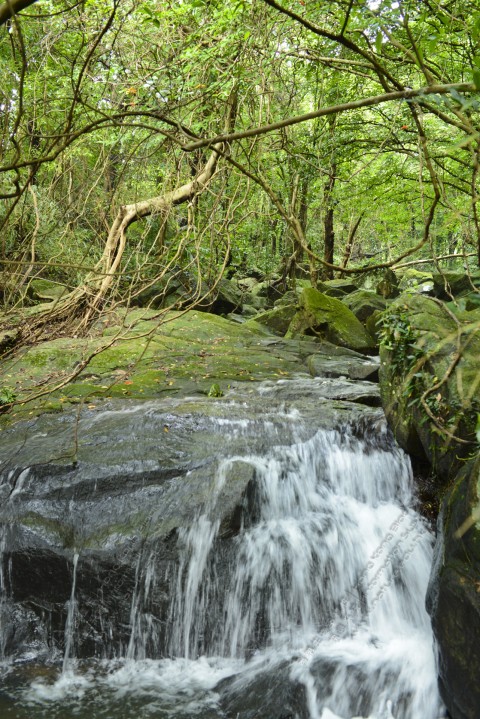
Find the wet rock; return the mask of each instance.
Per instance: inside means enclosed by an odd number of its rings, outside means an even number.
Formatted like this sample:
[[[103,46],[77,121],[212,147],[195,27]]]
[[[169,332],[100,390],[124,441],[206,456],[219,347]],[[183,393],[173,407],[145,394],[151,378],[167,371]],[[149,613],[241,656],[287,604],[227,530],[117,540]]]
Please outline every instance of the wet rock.
[[[317,354],[308,358],[307,365],[312,376],[335,377],[347,376],[351,379],[367,379],[371,381],[378,381],[379,363],[380,362],[348,357],[335,357]]]
[[[246,671],[238,677],[233,679],[228,678],[219,683],[215,689],[220,695],[220,704],[226,716],[239,719],[293,719],[300,716],[305,719],[309,716],[308,703],[304,686],[290,677],[290,662],[286,661],[280,663],[257,667],[253,664],[250,672]]]
[[[113,656],[128,643],[131,630],[130,614],[140,558],[144,572],[155,566],[155,590],[144,606],[158,624],[147,649],[154,656],[165,655],[165,623],[172,592],[171,578],[178,560],[180,528],[190,528],[199,514],[215,509],[214,520],[219,522],[217,572],[227,571],[232,556],[233,544],[249,507],[254,471],[248,456],[262,453],[273,444],[287,444],[311,437],[321,427],[334,427],[367,416],[377,422],[378,411],[364,406],[375,401],[374,384],[322,379],[306,384],[299,381],[272,382],[233,391],[220,398],[198,397],[145,402],[112,399],[100,407],[40,416],[18,423],[0,434],[1,480],[0,537],[4,566],[8,566],[7,593],[11,601],[4,624],[13,627],[6,638],[10,654],[18,657],[42,635],[51,645],[63,650],[65,622],[77,558],[77,598],[79,607],[76,655],[81,656]],[[19,627],[16,617],[28,612],[36,618]],[[300,416],[304,419],[299,427],[291,419]]]
[[[478,681],[480,670],[480,647],[475,634],[480,622],[480,458],[469,462],[460,472],[444,501],[438,521],[438,536],[427,598],[427,608],[431,616],[439,653],[439,683],[442,696],[452,719],[477,719],[480,702],[480,687]]]

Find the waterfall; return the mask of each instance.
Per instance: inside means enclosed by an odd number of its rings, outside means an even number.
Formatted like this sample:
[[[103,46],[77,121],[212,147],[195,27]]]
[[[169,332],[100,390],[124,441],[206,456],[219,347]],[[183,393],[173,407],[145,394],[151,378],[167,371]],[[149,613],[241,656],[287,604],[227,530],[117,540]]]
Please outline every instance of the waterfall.
[[[357,410],[345,412],[336,429],[314,429],[302,415],[271,401],[266,421],[262,410],[252,418],[211,418],[223,456],[218,455],[194,517],[169,532],[169,561],[159,560],[154,513],[145,519],[149,528],[132,560],[123,619],[123,635],[114,659],[74,661],[78,626],[90,612],[83,610],[77,584],[89,548],[75,549],[64,633],[64,656],[60,674],[52,681],[42,676],[23,689],[11,668],[12,686],[0,698],[0,716],[7,696],[6,715],[20,719],[11,706],[28,707],[29,717],[131,719],[148,716],[208,719],[385,719],[439,719],[445,715],[438,695],[432,631],[423,603],[432,559],[432,535],[424,519],[417,513],[409,458],[396,446],[375,411],[365,420]],[[225,486],[247,466],[246,490],[227,534],[220,520]],[[5,595],[6,579],[3,563],[0,569],[0,587]],[[11,495],[16,497],[23,489],[20,481]],[[0,537],[0,550],[4,549],[6,529]]]
[[[64,636],[65,640],[64,645],[64,653],[62,671],[63,674],[70,672],[73,668],[72,658],[74,646],[74,640],[76,605],[76,592],[77,570],[79,554],[74,549],[72,567],[73,565],[72,584],[70,598],[67,604],[67,615],[65,625]]]
[[[180,531],[181,556],[170,614],[171,626],[171,655],[194,659],[203,655],[242,658],[274,651],[291,656],[291,675],[303,684],[309,697],[310,716],[369,716],[402,719],[436,719],[439,715],[430,623],[423,604],[430,567],[432,538],[423,519],[413,510],[412,475],[409,459],[398,448],[357,438],[349,427],[341,431],[319,431],[310,440],[272,448],[263,456],[242,457],[255,468],[256,484],[254,516],[245,511],[227,584],[217,571],[218,529],[210,506],[189,529]]]

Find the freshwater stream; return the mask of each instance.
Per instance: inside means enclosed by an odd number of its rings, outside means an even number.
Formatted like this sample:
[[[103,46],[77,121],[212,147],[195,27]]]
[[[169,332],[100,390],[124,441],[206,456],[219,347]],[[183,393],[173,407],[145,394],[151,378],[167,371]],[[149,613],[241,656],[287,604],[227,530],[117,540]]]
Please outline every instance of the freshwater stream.
[[[370,430],[364,439],[350,421],[336,428],[302,432],[302,418],[292,413],[291,423],[297,425],[292,442],[277,442],[274,434],[262,453],[244,452],[241,457],[228,455],[229,438],[249,433],[249,419],[216,420],[225,455],[217,466],[208,498],[194,521],[175,533],[179,560],[167,578],[170,589],[165,617],[154,616],[151,601],[164,585],[154,546],[147,544],[137,558],[134,588],[130,598],[129,644],[118,648],[116,656],[76,659],[76,614],[82,611],[76,589],[82,565],[81,548],[72,548],[70,596],[67,603],[63,657],[53,646],[48,661],[37,662],[34,655],[15,662],[4,659],[0,705],[0,719],[187,719],[246,719],[438,719],[444,715],[438,695],[432,632],[424,603],[432,556],[432,536],[423,518],[416,512],[410,460],[395,446],[382,424]],[[239,459],[254,469],[254,485],[243,507],[226,561],[217,510],[226,478]],[[4,593],[9,563],[3,562],[0,577]]]

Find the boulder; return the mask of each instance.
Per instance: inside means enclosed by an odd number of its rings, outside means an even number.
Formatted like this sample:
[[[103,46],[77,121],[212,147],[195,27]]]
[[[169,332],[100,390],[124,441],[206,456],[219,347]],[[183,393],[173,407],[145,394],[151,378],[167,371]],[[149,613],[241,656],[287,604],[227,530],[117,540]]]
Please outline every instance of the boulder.
[[[430,613],[438,647],[440,692],[452,719],[477,719],[480,705],[480,644],[477,640],[480,621],[480,458],[476,457],[462,468],[444,501],[438,520],[438,533],[433,566],[427,597],[427,609]]]
[[[320,337],[338,345],[361,351],[372,352],[375,346],[374,340],[355,316],[340,300],[326,295],[313,288],[305,288],[299,296],[299,309],[294,316],[291,322],[286,337],[295,337],[308,334]]]
[[[381,268],[381,269],[369,271],[363,275],[358,280],[359,286],[364,289],[373,291],[387,299],[396,297],[399,295],[398,280],[394,272],[388,268]]]
[[[340,377],[344,376],[353,379],[357,379],[374,381],[378,381],[379,362],[373,359],[368,360],[345,356],[331,356],[320,354],[310,355],[307,361],[308,368],[312,376],[329,377]]]
[[[333,279],[324,281],[317,283],[318,290],[329,296],[340,298],[357,290],[358,286],[348,279]]]
[[[469,274],[462,272],[444,271],[446,272],[436,273],[432,275],[435,296],[444,300],[450,300],[454,297],[460,297],[465,296],[480,289],[480,271],[473,272]]]
[[[414,292],[419,292],[425,294],[433,294],[434,286],[432,275],[430,272],[424,272],[416,270],[412,268],[407,268],[402,274],[399,281],[399,288],[400,292],[405,292],[409,291]]]
[[[480,702],[478,678],[480,671],[480,645],[472,635],[472,629],[480,626],[480,461],[476,439],[477,416],[480,411],[480,375],[478,369],[478,357],[480,353],[480,310],[467,312],[420,294],[402,294],[384,314],[382,331],[380,381],[382,401],[390,425],[400,445],[412,454],[427,460],[437,475],[435,503],[442,498],[434,560],[427,598],[427,608],[431,616],[439,654],[439,680],[442,696],[452,719],[477,719]],[[449,483],[447,494],[443,500],[444,486]]]
[[[480,312],[459,312],[455,314],[440,301],[420,295],[404,294],[390,306],[383,316],[382,341],[380,347],[380,384],[385,412],[399,444],[411,454],[427,459],[436,472],[446,478],[451,478],[459,468],[462,459],[469,455],[474,445],[477,414],[480,410],[480,385],[477,359],[480,354]]]
[[[148,401],[120,399],[54,414],[44,414],[21,421],[0,433],[0,534],[5,594],[2,600],[2,652],[16,659],[64,649],[65,623],[72,591],[72,577],[76,571],[75,656],[113,657],[128,644],[132,629],[131,612],[137,589],[141,592],[142,616],[148,624],[147,656],[161,657],[169,653],[164,639],[172,594],[176,589],[175,574],[186,533],[203,513],[218,528],[215,571],[220,582],[229,575],[235,553],[235,539],[244,523],[255,515],[255,465],[251,457],[264,454],[265,447],[307,441],[321,428],[335,429],[350,421],[353,426],[376,426],[383,414],[356,402],[373,397],[370,383],[295,381],[272,382],[220,396],[193,398],[187,397]],[[218,614],[212,614],[212,627],[223,620]],[[303,418],[301,422],[292,422],[292,416]]]
[[[253,288],[258,284],[259,284],[259,280],[253,277],[245,277],[243,278],[236,279],[236,284],[239,289],[243,292],[248,292],[246,293],[252,292]]]
[[[289,290],[283,295],[274,302],[274,307],[285,305],[295,305],[298,301],[298,293],[294,290]]]
[[[68,288],[62,284],[54,281],[38,278],[36,279],[32,279],[29,284],[27,293],[30,298],[35,301],[54,301],[59,299],[68,293]]]
[[[254,321],[268,328],[276,334],[283,336],[285,335],[296,312],[296,305],[292,304],[284,304],[262,313],[256,315]]]
[[[283,295],[280,285],[281,279],[276,277],[257,283],[251,292],[252,297],[261,297],[272,303]]]
[[[346,296],[343,300],[344,304],[353,312],[359,321],[365,324],[368,318],[376,311],[383,311],[386,307],[387,302],[383,297],[372,291],[359,289]]]
[[[242,293],[233,281],[222,278],[217,284],[214,290],[214,294],[215,298],[209,307],[209,311],[215,314],[227,314],[232,312],[241,311],[243,299]]]
[[[133,298],[133,302],[136,306],[155,309],[161,308],[165,306],[172,305],[185,294],[185,284],[177,273],[168,273],[163,278],[148,285],[143,289]]]

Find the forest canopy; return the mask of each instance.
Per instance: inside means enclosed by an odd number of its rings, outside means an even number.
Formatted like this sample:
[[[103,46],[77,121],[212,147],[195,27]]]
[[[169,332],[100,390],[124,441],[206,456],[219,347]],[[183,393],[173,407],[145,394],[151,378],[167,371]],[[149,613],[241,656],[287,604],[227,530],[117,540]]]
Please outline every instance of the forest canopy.
[[[176,272],[188,273],[196,299],[210,290],[227,270],[282,272],[286,280],[303,264],[312,281],[379,267],[454,267],[468,272],[480,264],[479,169],[480,9],[475,1],[399,0],[282,0],[178,0],[153,2],[90,0],[80,2],[11,0],[0,5],[0,58],[3,82],[0,91],[0,286],[5,311],[29,305],[31,281],[39,278],[59,282],[66,290],[47,321],[86,327],[106,302],[133,302],[147,287]],[[29,333],[45,326],[38,312]]]

